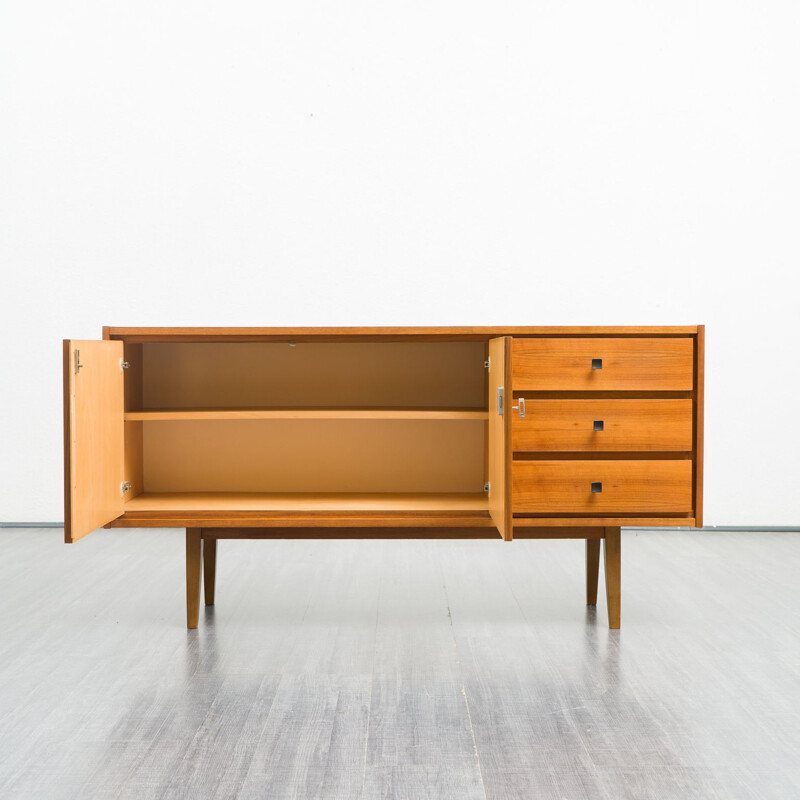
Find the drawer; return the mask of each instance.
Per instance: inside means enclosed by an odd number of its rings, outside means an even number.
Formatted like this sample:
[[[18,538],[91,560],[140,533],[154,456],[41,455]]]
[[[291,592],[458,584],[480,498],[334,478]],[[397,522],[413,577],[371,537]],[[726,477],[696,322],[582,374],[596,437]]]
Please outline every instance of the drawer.
[[[692,391],[694,381],[693,338],[606,338],[512,339],[512,370],[514,391]]]
[[[693,434],[692,401],[688,399],[541,399],[525,399],[525,417],[514,414],[512,420],[512,442],[514,451],[586,451],[593,452],[616,451],[691,451],[693,447]]]
[[[514,461],[512,468],[512,494],[513,514],[591,514],[602,515],[626,513],[691,513],[693,503],[692,480],[692,461],[687,459],[665,460],[526,461]]]

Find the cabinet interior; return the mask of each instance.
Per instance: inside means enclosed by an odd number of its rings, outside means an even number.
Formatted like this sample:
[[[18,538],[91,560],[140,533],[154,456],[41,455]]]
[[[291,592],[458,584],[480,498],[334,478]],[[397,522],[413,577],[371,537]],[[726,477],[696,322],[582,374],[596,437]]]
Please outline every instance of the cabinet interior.
[[[332,509],[365,507],[404,510],[486,508],[488,391],[485,341],[369,342],[125,343],[125,479],[132,484],[125,503],[142,511],[180,502],[185,507],[284,509],[314,499]]]

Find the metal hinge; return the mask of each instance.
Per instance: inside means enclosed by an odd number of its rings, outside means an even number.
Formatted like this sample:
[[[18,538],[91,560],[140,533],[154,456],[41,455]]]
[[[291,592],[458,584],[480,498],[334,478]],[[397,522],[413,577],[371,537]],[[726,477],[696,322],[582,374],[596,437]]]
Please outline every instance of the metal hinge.
[[[491,359],[492,358],[488,357],[487,358],[484,362],[484,366],[488,371],[491,367]]]
[[[120,496],[123,497],[127,492],[131,490],[132,486],[131,482],[125,481],[120,484]]]
[[[80,350],[76,348],[75,353],[75,374],[78,374],[80,369],[86,365],[80,363]]]
[[[130,368],[130,362],[123,360],[123,358],[120,358],[120,370],[121,372],[126,369]]]
[[[504,387],[498,387],[497,390],[496,400],[497,414],[503,417],[504,413]]]
[[[490,491],[490,482],[487,481],[484,486],[484,491],[487,493],[491,492]]]

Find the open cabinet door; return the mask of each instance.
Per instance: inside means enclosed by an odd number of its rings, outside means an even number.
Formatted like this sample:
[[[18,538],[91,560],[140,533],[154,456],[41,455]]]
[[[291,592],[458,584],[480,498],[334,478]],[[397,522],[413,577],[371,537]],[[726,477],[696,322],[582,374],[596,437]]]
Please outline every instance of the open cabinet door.
[[[489,393],[488,404],[489,416],[488,435],[489,509],[491,517],[504,540],[511,541],[513,534],[511,500],[511,409],[512,399],[511,376],[511,337],[499,337],[489,340]]]
[[[122,490],[124,447],[123,343],[119,341],[84,341],[64,340],[65,523],[65,542],[72,543],[123,514]]]

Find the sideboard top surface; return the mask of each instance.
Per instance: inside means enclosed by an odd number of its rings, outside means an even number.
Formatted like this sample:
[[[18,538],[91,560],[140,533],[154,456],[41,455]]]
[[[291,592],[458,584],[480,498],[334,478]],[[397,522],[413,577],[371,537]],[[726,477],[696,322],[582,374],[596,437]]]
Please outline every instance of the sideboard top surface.
[[[393,327],[116,327],[108,326],[103,328],[103,338],[124,340],[130,342],[178,341],[194,342],[207,341],[274,341],[291,340],[295,341],[326,340],[330,341],[363,340],[486,340],[491,337],[502,336],[534,337],[583,336],[662,337],[697,335],[702,326],[535,326],[513,327],[496,326],[482,327],[447,326]]]

